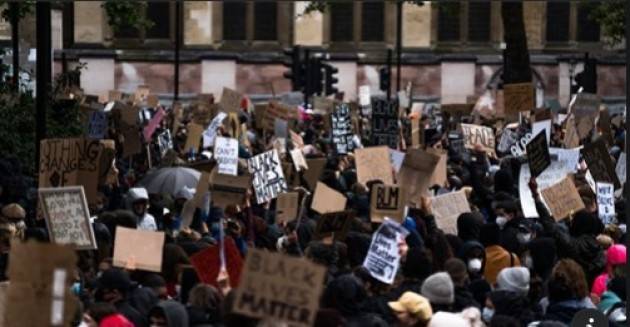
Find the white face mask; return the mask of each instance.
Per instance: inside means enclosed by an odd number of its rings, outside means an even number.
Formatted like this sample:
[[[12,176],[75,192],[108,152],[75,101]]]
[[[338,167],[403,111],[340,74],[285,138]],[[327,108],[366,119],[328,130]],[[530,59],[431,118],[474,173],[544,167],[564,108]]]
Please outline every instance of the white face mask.
[[[506,217],[502,216],[498,216],[496,219],[496,224],[502,229],[508,221],[508,219]]]
[[[531,239],[531,233],[518,233],[517,235],[517,239],[519,243],[524,244],[528,243]]]
[[[494,313],[494,309],[491,309],[487,307],[484,307],[482,311],[482,318],[486,323],[490,323],[495,312]]]
[[[481,270],[482,264],[482,260],[478,259],[479,258],[475,258],[468,261],[468,270],[471,272],[478,272]]]

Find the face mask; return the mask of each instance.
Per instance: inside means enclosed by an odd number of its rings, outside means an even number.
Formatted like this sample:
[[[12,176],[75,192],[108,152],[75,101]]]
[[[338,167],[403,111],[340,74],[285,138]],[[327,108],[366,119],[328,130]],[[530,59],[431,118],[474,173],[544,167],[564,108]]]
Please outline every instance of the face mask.
[[[482,311],[482,318],[486,323],[490,323],[494,314],[494,309],[491,309],[487,307],[484,307]]]
[[[518,233],[517,235],[517,239],[519,243],[524,244],[528,243],[531,239],[531,233]]]
[[[480,259],[476,258],[475,258],[468,261],[468,270],[471,272],[478,272],[480,271],[482,266],[482,262]]]
[[[504,227],[508,220],[506,217],[502,216],[498,216],[496,219],[496,224],[502,229]]]

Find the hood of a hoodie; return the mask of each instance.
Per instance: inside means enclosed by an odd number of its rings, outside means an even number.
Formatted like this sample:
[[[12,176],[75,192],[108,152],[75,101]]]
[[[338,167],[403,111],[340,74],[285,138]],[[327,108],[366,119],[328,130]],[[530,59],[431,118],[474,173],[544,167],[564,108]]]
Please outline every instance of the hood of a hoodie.
[[[148,201],[149,199],[148,193],[146,189],[141,187],[137,188],[130,188],[127,194],[130,205],[131,204],[137,201],[142,200]]]
[[[167,321],[169,327],[173,326],[189,326],[189,321],[187,312],[184,306],[180,303],[176,301],[170,300],[166,300],[159,303],[155,306],[161,308],[163,312]]]

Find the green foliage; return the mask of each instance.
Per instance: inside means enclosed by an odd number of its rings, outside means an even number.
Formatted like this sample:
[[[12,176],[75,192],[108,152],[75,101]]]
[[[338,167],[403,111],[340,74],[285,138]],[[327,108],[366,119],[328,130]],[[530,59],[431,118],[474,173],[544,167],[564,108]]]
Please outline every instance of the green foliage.
[[[124,28],[129,27],[135,28],[139,30],[149,28],[153,26],[153,22],[146,18],[146,14],[147,2],[138,0],[107,0],[103,2],[102,6],[105,10],[108,18],[108,23],[115,33]]]
[[[611,44],[614,45],[621,43],[625,37],[625,12],[624,8],[625,4],[625,0],[608,0],[602,2],[592,11],[591,16],[594,19],[600,24],[603,34],[609,39]],[[588,4],[582,4],[587,6]]]
[[[311,13],[312,12],[319,12],[324,13],[327,8],[328,4],[332,1],[326,0],[317,0],[313,1],[310,1],[302,14],[307,15]],[[426,0],[404,0],[403,2],[419,5],[419,6],[424,5],[425,1]]]
[[[12,14],[13,14],[12,9],[17,9],[17,14],[18,20],[20,20],[28,15],[33,13],[36,1],[34,0],[24,0],[16,2],[18,6],[14,7],[8,6],[11,1],[5,0],[0,0],[0,5],[4,8],[2,11],[2,16],[6,21],[10,22]]]

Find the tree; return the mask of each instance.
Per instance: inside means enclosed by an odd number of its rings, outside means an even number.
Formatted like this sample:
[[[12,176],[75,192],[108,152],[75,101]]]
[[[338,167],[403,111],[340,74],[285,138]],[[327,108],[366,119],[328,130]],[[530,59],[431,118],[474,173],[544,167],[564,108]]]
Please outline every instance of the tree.
[[[595,19],[600,25],[603,33],[608,39],[612,46],[621,43],[625,37],[625,1],[621,0],[607,0],[599,4],[592,13],[591,17]]]

